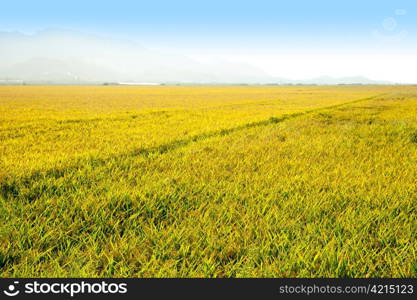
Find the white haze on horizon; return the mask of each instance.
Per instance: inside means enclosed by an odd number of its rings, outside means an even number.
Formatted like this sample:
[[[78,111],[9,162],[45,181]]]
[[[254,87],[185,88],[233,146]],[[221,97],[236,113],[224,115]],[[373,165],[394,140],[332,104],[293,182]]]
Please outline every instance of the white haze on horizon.
[[[404,55],[384,54],[380,55],[360,54],[347,55],[339,54],[331,55],[309,54],[251,55],[213,55],[190,55],[190,57],[201,62],[208,62],[220,60],[238,63],[243,62],[247,62],[263,70],[272,76],[277,77],[284,77],[293,80],[307,80],[313,78],[328,76],[339,78],[344,77],[351,77],[362,76],[373,80],[390,81],[396,83],[410,84],[417,83],[417,55]]]
[[[374,80],[380,80],[398,83],[416,83],[417,55],[410,53],[406,55],[398,55],[394,53],[383,53],[377,56],[367,53],[321,54],[316,51],[309,55],[307,49],[300,53],[275,53],[262,54],[256,53],[246,54],[242,51],[235,55],[229,52],[214,51],[210,54],[210,49],[203,53],[182,51],[154,50],[133,41],[124,41],[75,31],[61,30],[45,30],[30,35],[17,32],[0,32],[0,79],[12,79],[58,81],[75,81],[79,80],[94,81],[154,82],[249,83],[272,83],[281,79],[304,80],[324,76],[361,78],[361,76]]]

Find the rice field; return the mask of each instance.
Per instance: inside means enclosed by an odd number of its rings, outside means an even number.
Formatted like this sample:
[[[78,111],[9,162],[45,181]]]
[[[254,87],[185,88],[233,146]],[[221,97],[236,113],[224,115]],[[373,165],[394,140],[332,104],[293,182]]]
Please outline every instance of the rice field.
[[[0,86],[0,273],[2,277],[417,277],[417,86],[224,86],[214,87],[156,86],[150,87],[96,86]]]

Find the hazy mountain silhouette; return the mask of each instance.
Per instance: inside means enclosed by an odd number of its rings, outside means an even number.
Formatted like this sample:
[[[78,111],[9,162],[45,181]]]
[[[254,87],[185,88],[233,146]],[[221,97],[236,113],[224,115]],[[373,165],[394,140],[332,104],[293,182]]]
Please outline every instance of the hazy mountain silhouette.
[[[70,30],[50,30],[40,31],[33,35],[27,35],[17,32],[0,32],[0,80],[13,79],[34,82],[64,83],[113,82],[125,81],[134,82],[152,82],[161,83],[165,82],[186,83],[271,83],[284,84],[288,83],[335,84],[346,84],[359,83],[363,84],[382,83],[386,82],[373,81],[363,77],[352,77],[340,78],[322,77],[310,80],[291,80],[273,77],[258,68],[245,64],[225,62],[202,64],[184,56],[161,53],[150,50],[132,41],[117,40]]]

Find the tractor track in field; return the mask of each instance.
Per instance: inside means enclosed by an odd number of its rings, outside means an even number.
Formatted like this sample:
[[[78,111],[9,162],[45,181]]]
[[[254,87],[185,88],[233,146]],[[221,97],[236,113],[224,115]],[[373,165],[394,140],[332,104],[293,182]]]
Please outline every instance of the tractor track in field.
[[[362,102],[373,100],[389,94],[385,93],[369,97],[346,102],[334,105],[307,110],[290,114],[285,114],[279,117],[272,117],[268,119],[244,124],[234,127],[200,134],[184,139],[176,140],[172,142],[149,148],[139,148],[127,153],[115,155],[105,158],[87,158],[80,159],[80,161],[73,165],[41,171],[35,171],[28,176],[18,178],[14,177],[8,178],[4,178],[0,184],[0,193],[5,199],[16,198],[19,196],[21,188],[28,188],[35,182],[44,178],[53,178],[57,179],[63,177],[67,174],[78,170],[89,164],[92,168],[106,165],[110,161],[115,161],[133,158],[139,156],[149,158],[153,158],[186,146],[192,143],[212,138],[230,135],[230,134],[247,129],[271,125],[276,124],[299,117],[318,112],[335,109],[340,107]]]
[[[135,156],[139,155],[148,156],[155,154],[163,154],[188,145],[192,143],[211,138],[229,135],[235,132],[251,128],[266,126],[279,123],[302,116],[326,110],[334,109],[340,107],[361,102],[369,101],[383,96],[387,94],[380,94],[371,97],[363,98],[330,106],[322,107],[304,111],[289,114],[285,114],[279,117],[271,117],[268,119],[248,123],[233,127],[200,134],[184,139],[175,141],[146,149],[144,148],[140,148],[130,153],[130,156]]]

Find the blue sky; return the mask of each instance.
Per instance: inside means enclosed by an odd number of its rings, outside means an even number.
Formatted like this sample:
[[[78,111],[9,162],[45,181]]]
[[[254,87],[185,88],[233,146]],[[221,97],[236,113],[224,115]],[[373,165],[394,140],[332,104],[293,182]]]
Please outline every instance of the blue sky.
[[[8,1],[2,0],[0,12],[0,31],[18,31],[30,33],[47,28],[60,28],[73,29],[118,38],[134,40],[150,48],[167,50],[201,58],[220,57],[224,58],[237,57],[246,60],[252,57],[260,56],[271,55],[309,54],[354,55],[415,55],[417,42],[417,1],[359,1],[355,0],[345,1],[279,1],[258,0],[254,1],[220,1],[216,0],[206,1],[134,1],[120,0],[116,1],[96,0],[48,1],[44,0],[32,1]]]
[[[338,1],[267,1],[263,0],[251,1],[162,1],[158,0],[148,1],[128,1],[124,0],[114,1],[82,1],[76,0],[47,1],[43,0],[33,1],[3,1],[0,12],[0,29],[30,32],[49,27],[64,27],[111,35],[129,37],[133,39],[163,43],[162,39],[175,40],[188,43],[205,41],[209,43],[219,41],[244,44],[252,44],[252,41],[264,43],[271,39],[282,40],[309,41],[313,39],[330,42],[335,41],[352,40],[362,41],[369,39],[369,32],[378,29],[385,31],[381,24],[385,18],[394,17],[398,25],[398,29],[402,27],[412,34],[416,33],[417,25],[417,1],[346,1],[342,3]],[[405,9],[407,14],[399,16],[395,14],[396,9]]]

